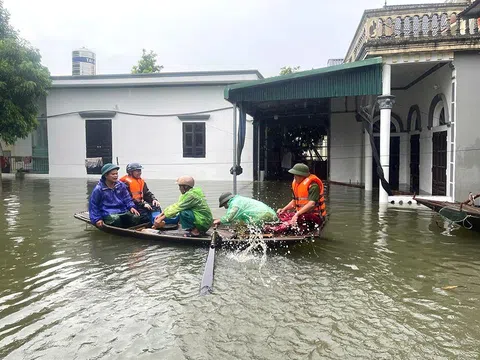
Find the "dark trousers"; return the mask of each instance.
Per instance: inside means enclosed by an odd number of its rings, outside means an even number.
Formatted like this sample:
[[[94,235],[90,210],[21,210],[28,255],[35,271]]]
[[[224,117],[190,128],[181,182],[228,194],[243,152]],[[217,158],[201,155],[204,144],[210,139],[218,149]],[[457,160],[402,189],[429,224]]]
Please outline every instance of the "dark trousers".
[[[182,229],[189,230],[195,228],[194,221],[195,219],[194,214],[192,210],[184,210],[179,213],[179,218]]]
[[[138,225],[138,224],[142,223],[141,220],[141,216],[136,216],[129,212],[124,212],[126,213],[117,214],[113,214],[106,216],[103,220],[106,225],[108,225],[116,227],[127,228]]]

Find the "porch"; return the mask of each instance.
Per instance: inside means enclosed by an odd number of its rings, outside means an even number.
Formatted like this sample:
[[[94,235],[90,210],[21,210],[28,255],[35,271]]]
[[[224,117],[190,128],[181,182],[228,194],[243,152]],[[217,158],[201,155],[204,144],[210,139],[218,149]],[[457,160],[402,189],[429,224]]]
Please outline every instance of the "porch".
[[[453,196],[455,183],[453,173],[455,164],[454,137],[455,118],[450,115],[450,105],[455,103],[454,92],[455,82],[451,54],[443,53],[419,62],[395,64],[391,58],[376,58],[227,87],[224,97],[239,109],[239,131],[240,135],[244,114],[250,114],[254,120],[254,175],[256,180],[271,179],[290,179],[286,171],[294,162],[305,161],[315,173],[324,180],[379,191],[379,203],[389,202],[387,189],[382,187],[372,152],[372,144],[378,150],[383,175],[393,193],[411,193],[446,196]],[[361,116],[365,108],[372,109],[368,123],[374,138],[372,143]],[[235,180],[237,174],[235,170],[241,162],[241,134],[232,169]],[[235,110],[234,117],[236,122],[238,114]],[[237,125],[234,129],[237,138]]]

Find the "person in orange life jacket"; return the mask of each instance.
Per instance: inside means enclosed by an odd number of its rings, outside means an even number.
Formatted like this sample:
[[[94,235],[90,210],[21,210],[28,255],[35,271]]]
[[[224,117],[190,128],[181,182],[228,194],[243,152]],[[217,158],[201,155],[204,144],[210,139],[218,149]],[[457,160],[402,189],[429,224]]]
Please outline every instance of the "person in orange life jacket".
[[[314,230],[322,224],[326,216],[326,209],[324,195],[324,186],[322,181],[316,176],[310,173],[308,166],[302,163],[296,163],[288,172],[294,175],[294,179],[292,185],[293,199],[285,206],[277,211],[280,220],[285,222],[273,230],[279,233],[289,231],[293,227],[297,228],[297,233],[306,233]],[[289,210],[296,210],[290,213]]]
[[[145,181],[141,177],[143,167],[138,163],[129,163],[126,168],[127,175],[123,176],[120,180],[126,185],[132,197],[134,202],[144,221],[150,221],[150,214],[154,208],[160,208],[160,204],[154,195],[149,189]]]

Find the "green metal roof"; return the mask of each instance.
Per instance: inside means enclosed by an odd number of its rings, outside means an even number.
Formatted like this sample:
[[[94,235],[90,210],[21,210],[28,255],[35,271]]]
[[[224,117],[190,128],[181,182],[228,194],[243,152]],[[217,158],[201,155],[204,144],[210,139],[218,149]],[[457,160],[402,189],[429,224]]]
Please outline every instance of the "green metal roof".
[[[317,69],[264,79],[246,82],[227,86],[224,91],[224,98],[232,103],[272,101],[336,97],[380,94],[382,89],[382,57],[377,57],[370,59]]]

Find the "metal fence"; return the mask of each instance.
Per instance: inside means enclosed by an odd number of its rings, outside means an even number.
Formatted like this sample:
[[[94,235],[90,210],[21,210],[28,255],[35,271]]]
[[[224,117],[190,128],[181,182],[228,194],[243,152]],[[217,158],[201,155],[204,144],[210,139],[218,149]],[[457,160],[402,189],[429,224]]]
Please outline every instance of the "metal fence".
[[[9,157],[1,156],[1,163],[2,173],[10,173],[23,172],[41,174],[48,174],[49,168],[48,157],[33,157],[29,156],[25,157],[15,156],[7,156]]]

